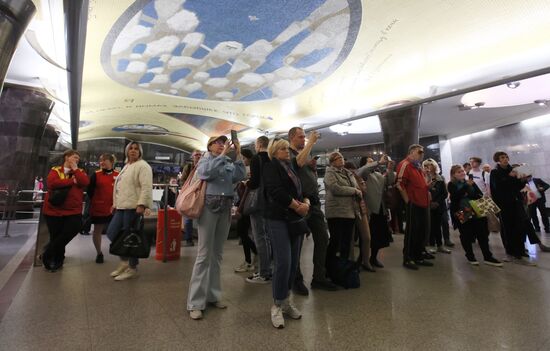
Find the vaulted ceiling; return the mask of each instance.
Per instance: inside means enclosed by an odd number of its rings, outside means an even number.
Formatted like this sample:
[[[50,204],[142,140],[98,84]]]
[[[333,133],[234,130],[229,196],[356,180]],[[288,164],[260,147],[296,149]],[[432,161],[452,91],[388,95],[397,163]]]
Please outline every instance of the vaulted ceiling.
[[[264,1],[230,0],[90,0],[83,78],[80,141],[109,137],[127,137],[187,149],[202,147],[209,136],[229,133],[230,128],[238,130],[242,139],[251,140],[261,134],[284,131],[295,125],[315,126],[350,118],[374,111],[397,101],[423,99],[549,66],[550,2],[537,0],[448,1],[434,0],[403,1],[399,0],[276,0]]]

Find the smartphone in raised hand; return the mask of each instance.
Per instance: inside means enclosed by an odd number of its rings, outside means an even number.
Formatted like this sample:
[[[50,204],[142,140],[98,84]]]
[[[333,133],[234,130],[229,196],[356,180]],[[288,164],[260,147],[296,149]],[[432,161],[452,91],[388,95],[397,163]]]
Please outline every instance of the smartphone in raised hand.
[[[231,139],[234,145],[235,141],[238,141],[238,135],[236,130],[231,130]]]

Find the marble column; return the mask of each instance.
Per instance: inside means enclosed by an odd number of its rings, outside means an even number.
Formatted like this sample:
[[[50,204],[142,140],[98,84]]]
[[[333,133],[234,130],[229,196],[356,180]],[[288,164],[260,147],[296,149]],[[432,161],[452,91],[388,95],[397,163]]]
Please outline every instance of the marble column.
[[[412,144],[419,144],[419,128],[422,110],[422,105],[415,105],[415,106],[394,110],[379,114],[380,122],[384,140],[385,151],[391,158],[397,162],[401,160],[407,155],[408,147]]]
[[[36,10],[35,6],[31,0],[0,0],[0,93],[1,95],[4,80],[10,63],[19,41]]]
[[[35,163],[35,167],[34,174],[40,177],[46,178],[49,172],[50,168],[50,152],[54,150],[56,144],[59,136],[59,134],[52,125],[47,125],[43,133],[40,143],[39,151],[37,155],[37,162]]]
[[[39,167],[39,158],[42,142],[49,143],[48,147],[53,143],[51,131],[45,132],[48,119],[54,103],[41,92],[23,87],[6,85],[0,97],[0,150],[4,150],[0,154],[0,187],[7,187],[13,190],[32,189],[34,185],[34,178]],[[46,134],[46,139],[42,139]]]

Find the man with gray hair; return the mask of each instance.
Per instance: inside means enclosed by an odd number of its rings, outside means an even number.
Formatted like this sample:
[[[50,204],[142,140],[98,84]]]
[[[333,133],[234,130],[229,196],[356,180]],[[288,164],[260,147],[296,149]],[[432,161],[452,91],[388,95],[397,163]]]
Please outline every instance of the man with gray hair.
[[[424,148],[418,144],[414,144],[409,147],[407,157],[399,163],[396,170],[397,174],[397,180],[396,185],[406,205],[406,227],[404,240],[403,259],[403,266],[412,270],[418,270],[418,266],[433,266],[433,263],[426,261],[424,253],[425,249],[425,241],[429,233],[429,213],[430,199],[429,188],[422,167],[421,163],[424,156]]]

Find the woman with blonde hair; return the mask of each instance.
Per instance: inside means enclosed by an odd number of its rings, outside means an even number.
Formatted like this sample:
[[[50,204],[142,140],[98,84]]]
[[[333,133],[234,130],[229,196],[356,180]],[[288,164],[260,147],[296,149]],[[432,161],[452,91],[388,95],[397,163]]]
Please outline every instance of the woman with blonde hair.
[[[125,147],[126,164],[118,175],[114,184],[113,202],[114,214],[107,230],[107,235],[112,242],[120,233],[129,230],[136,220],[145,213],[145,210],[152,207],[152,181],[153,179],[152,170],[148,163],[143,159],[143,150],[141,145],[137,142],[131,142]],[[139,262],[137,257],[120,257],[121,262],[117,268],[110,275],[117,281],[127,280],[137,276],[137,266]]]
[[[443,246],[442,223],[444,211],[447,211],[446,204],[446,200],[448,196],[444,178],[440,174],[440,169],[438,163],[433,159],[430,158],[423,161],[422,166],[426,173],[427,181],[431,196],[430,209],[430,227],[429,246],[437,246],[437,252],[450,254],[452,252]],[[432,251],[433,254],[436,251]]]
[[[291,165],[289,143],[283,139],[275,139],[270,142],[268,149],[269,163],[263,165],[263,174],[265,202],[265,227],[271,243],[274,266],[272,280],[272,288],[274,304],[271,308],[271,320],[274,327],[280,329],[285,327],[284,315],[293,319],[300,319],[302,315],[290,301],[290,291],[296,275],[300,253],[300,247],[305,233],[309,231],[304,217],[309,213],[310,201],[302,196],[302,185]]]
[[[109,223],[112,217],[113,195],[114,184],[119,172],[114,171],[115,156],[111,154],[105,153],[99,156],[99,163],[100,169],[91,175],[87,193],[90,200],[90,211],[91,222],[94,226],[93,237],[93,241],[97,254],[96,259],[96,263],[100,264],[104,262],[104,257],[101,249],[102,235],[104,230]]]

